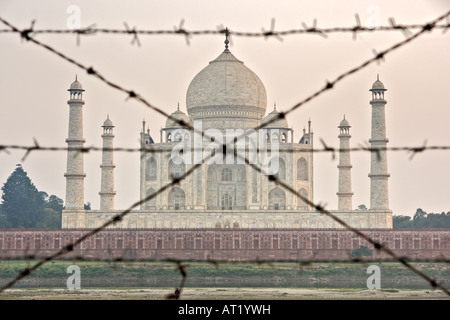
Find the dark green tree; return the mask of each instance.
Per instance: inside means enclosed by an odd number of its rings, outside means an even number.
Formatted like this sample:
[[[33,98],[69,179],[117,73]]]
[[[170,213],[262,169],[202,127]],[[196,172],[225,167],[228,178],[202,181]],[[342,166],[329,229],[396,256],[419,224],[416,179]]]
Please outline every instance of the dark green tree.
[[[450,212],[432,213],[428,213],[420,208],[418,208],[412,219],[408,216],[393,216],[393,229],[404,228],[413,228],[417,229],[432,228],[450,228]]]
[[[373,252],[373,251],[368,248],[367,246],[362,246],[362,244],[359,248],[352,250],[351,254],[350,255],[352,258],[356,258],[364,256],[372,256]]]
[[[393,227],[394,229],[407,228],[412,228],[413,226],[410,216],[404,216],[402,215],[396,216],[394,214],[393,219]]]
[[[2,204],[0,204],[0,228],[7,228],[8,226],[7,222],[6,217],[3,213],[2,208]]]
[[[0,206],[0,227],[7,228],[61,228],[61,218],[63,206],[63,201],[53,194],[49,198],[47,193],[37,189],[20,164],[19,164],[3,186],[2,203]]]
[[[63,203],[64,204],[63,200],[58,197],[54,195],[52,195],[48,198],[47,203],[45,206],[47,208],[52,209],[57,212],[62,212],[62,211],[64,207]]]
[[[63,208],[64,208],[63,204],[63,200],[58,197],[52,194],[46,201],[42,213],[42,215],[37,224],[36,227],[41,228],[61,228],[62,212]]]
[[[418,208],[415,213],[413,219],[413,224],[415,228],[427,228],[428,221],[427,216],[427,212],[424,211],[420,208]]]
[[[8,226],[14,228],[30,228],[35,227],[45,203],[45,193],[39,192],[19,163],[2,188],[3,193],[2,196],[2,211],[6,219]]]

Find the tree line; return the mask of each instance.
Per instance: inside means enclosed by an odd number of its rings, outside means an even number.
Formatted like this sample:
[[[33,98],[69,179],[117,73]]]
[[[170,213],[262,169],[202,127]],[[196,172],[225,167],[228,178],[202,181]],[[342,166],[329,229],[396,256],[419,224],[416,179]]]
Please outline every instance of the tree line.
[[[13,172],[1,188],[2,192],[2,202],[0,205],[0,228],[61,228],[62,211],[64,208],[64,201],[55,195],[48,195],[46,192],[38,190],[20,164],[18,164]],[[84,209],[90,209],[89,202]]]
[[[434,213],[428,213],[424,211],[419,207],[411,220],[411,216],[405,216],[401,215],[397,216],[393,216],[393,229],[412,228],[416,229],[431,228],[450,228],[450,212]]]

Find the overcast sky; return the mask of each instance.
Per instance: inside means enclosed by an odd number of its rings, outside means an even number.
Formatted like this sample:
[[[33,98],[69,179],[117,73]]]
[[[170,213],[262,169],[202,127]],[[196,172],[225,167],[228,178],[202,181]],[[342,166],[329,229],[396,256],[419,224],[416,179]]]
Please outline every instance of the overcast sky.
[[[94,24],[103,28],[124,28],[124,22],[139,29],[172,29],[185,19],[184,27],[189,30],[216,29],[219,24],[236,31],[260,32],[261,28],[270,29],[271,18],[275,18],[275,30],[298,29],[303,21],[309,26],[316,17],[319,27],[354,26],[357,12],[363,25],[387,25],[389,16],[403,24],[425,23],[450,10],[450,2],[443,0],[415,1],[216,1],[205,0],[191,1],[18,1],[2,0],[0,4],[0,16],[20,28],[27,28],[35,18],[35,28],[68,28],[74,20],[69,7],[78,6],[82,28]],[[315,147],[322,147],[318,140],[322,139],[330,146],[338,147],[338,125],[344,114],[351,125],[351,147],[365,145],[370,137],[371,110],[369,90],[378,73],[387,90],[386,101],[388,147],[419,146],[426,140],[428,145],[450,145],[450,32],[435,30],[386,56],[381,64],[375,63],[340,82],[335,88],[290,114],[288,120],[297,142],[310,117],[315,135]],[[18,35],[1,33],[0,38],[0,145],[31,145],[34,138],[43,146],[66,147],[69,109],[67,91],[76,73],[85,90],[84,127],[85,146],[102,146],[101,126],[108,113],[115,126],[115,147],[139,147],[138,139],[144,117],[150,127],[153,138],[158,142],[160,129],[166,119],[108,86],[75,66],[38,46],[21,40]],[[186,111],[186,92],[190,82],[196,74],[223,51],[223,35],[194,36],[188,45],[181,35],[140,36],[141,47],[131,44],[132,37],[128,35],[95,35],[82,37],[80,46],[76,46],[76,35],[38,34],[35,39],[45,42],[85,65],[90,66],[110,80],[140,94],[153,104],[169,112],[174,112],[179,101],[181,110]],[[401,32],[359,33],[354,41],[351,33],[334,33],[326,39],[314,34],[287,36],[282,42],[275,39],[232,37],[231,52],[261,78],[268,96],[267,112],[271,111],[275,101],[279,110],[285,110],[322,87],[329,80],[372,57],[374,49],[380,51],[406,38]],[[388,153],[390,207],[395,214],[412,215],[419,207],[428,212],[450,211],[450,151],[430,151],[416,155],[411,161],[407,152],[392,152]],[[4,184],[17,163],[21,163],[38,189],[65,199],[66,152],[34,152],[22,163],[24,151],[0,152],[0,185]],[[124,209],[139,199],[139,153],[115,153],[115,169],[116,209]],[[314,201],[326,204],[327,209],[337,209],[338,162],[328,154],[315,154],[314,181]],[[370,204],[370,155],[365,152],[352,153],[353,205]],[[90,201],[94,210],[99,208],[101,152],[85,154],[85,202]]]

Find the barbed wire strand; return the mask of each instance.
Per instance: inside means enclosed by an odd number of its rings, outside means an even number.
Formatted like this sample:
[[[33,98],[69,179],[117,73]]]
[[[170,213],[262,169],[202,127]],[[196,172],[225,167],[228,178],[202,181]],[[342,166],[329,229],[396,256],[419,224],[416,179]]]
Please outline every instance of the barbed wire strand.
[[[376,249],[381,250],[390,255],[430,283],[433,288],[439,288],[444,291],[447,295],[450,295],[449,291],[438,283],[412,266],[404,259],[395,255],[393,251],[375,241],[358,230],[350,226],[340,219],[336,217],[319,205],[316,205],[296,192],[292,188],[276,178],[272,174],[268,179],[275,182],[290,192],[295,194],[305,202],[314,207],[316,210],[328,215],[331,218],[342,225],[347,229],[357,234],[373,245]],[[326,87],[311,97],[299,103],[284,113],[280,114],[283,117],[303,104],[312,99],[325,90],[331,89],[336,82],[357,71],[369,64],[382,58],[389,52],[398,48],[416,38],[421,34],[434,28],[439,20],[448,16],[450,12],[447,14],[424,26],[421,31],[388,49],[380,53],[374,58],[340,76],[332,83],[328,82]],[[165,113],[149,104],[146,100],[138,96],[132,91],[125,90],[101,76],[91,68],[87,68],[60,53],[52,48],[29,37],[29,33],[32,32],[32,28],[21,31],[12,26],[1,18],[0,20],[17,32],[21,33],[21,37],[40,45],[71,62],[84,69],[90,74],[94,74],[101,80],[113,87],[129,94],[129,97],[136,98],[156,111],[162,112],[165,116]],[[0,292],[11,286],[20,279],[39,267],[44,263],[51,260],[53,256],[50,256],[31,267],[24,269],[15,279],[0,290]],[[120,216],[125,215],[136,206],[147,201],[172,185],[179,183],[180,178],[175,178],[168,184],[154,193],[136,203],[128,209],[122,212]],[[110,224],[115,223],[117,216],[107,222],[101,227],[94,229],[93,231],[78,239],[74,242],[74,246],[80,243],[90,236],[105,228]],[[73,245],[69,245],[57,252],[58,256],[67,252],[73,250]],[[251,163],[245,158],[246,164],[251,166],[255,170],[262,172],[261,168]],[[184,178],[195,170],[200,165],[196,165],[189,170],[183,177]],[[179,268],[183,276],[182,285],[186,276],[184,268]]]
[[[314,148],[308,149],[314,153],[327,153],[350,152],[373,152],[377,153],[383,151],[392,151],[394,152],[403,151],[411,153],[410,159],[416,154],[426,151],[446,151],[450,150],[450,146],[442,145],[427,146],[425,145],[414,147],[403,146],[401,147],[382,147],[372,148],[369,146],[363,146],[347,148],[342,148],[332,147],[326,144],[323,148]],[[92,151],[113,152],[142,152],[150,154],[167,153],[167,151],[163,150],[147,148],[108,147],[104,147],[88,146],[90,147],[70,148],[71,151],[78,151],[82,153],[88,153]],[[26,145],[0,145],[0,151],[6,152],[14,150],[21,150],[26,151],[24,155],[21,159],[22,163],[27,158],[32,151],[68,151],[70,147],[48,147],[42,146],[36,142],[36,144],[32,146]],[[287,149],[283,149],[282,153],[290,153],[297,152],[297,150]],[[258,152],[264,152],[268,150],[257,147],[251,151]],[[199,152],[204,151],[203,149],[194,147],[189,149],[194,152]],[[292,143],[286,143],[286,145],[290,145]]]
[[[315,34],[324,35],[332,33],[351,33],[353,34],[366,32],[370,33],[392,31],[399,31],[405,34],[405,32],[416,29],[422,29],[425,24],[399,24],[395,23],[395,19],[391,17],[388,20],[389,25],[381,26],[363,26],[360,24],[359,15],[356,14],[357,20],[357,25],[350,27],[339,27],[321,28],[317,27],[317,19],[313,19],[313,25],[309,28],[305,22],[301,22],[302,28],[275,31],[274,26],[275,18],[271,19],[271,28],[267,31],[262,27],[260,32],[250,32],[229,30],[230,36],[263,38],[272,37],[282,37],[294,35],[311,34]],[[128,23],[124,22],[125,29],[103,28],[97,28],[95,24],[82,28],[48,29],[31,29],[29,34],[70,34],[83,35],[108,34],[120,34],[125,35],[129,34],[133,35],[133,39],[137,39],[137,35],[186,35],[190,37],[195,36],[224,34],[226,29],[220,26],[216,29],[202,30],[190,30],[183,28],[184,22],[183,18],[178,26],[171,29],[153,30],[135,29],[137,27],[129,28]],[[444,31],[450,28],[450,22],[436,26],[436,29],[441,29]],[[15,33],[10,29],[0,29],[0,33]]]
[[[361,256],[362,257],[350,257],[350,249],[337,249],[341,251],[348,251],[349,255],[347,259],[325,258],[303,259],[271,259],[273,258],[266,259],[261,257],[257,260],[246,260],[240,261],[225,259],[213,259],[209,258],[205,259],[195,259],[193,258],[179,259],[163,257],[164,258],[150,258],[146,257],[140,258],[126,257],[126,254],[133,248],[123,248],[123,256],[118,256],[105,258],[99,257],[86,257],[81,255],[69,256],[61,255],[51,261],[70,261],[89,262],[93,261],[113,263],[126,262],[162,262],[173,263],[177,262],[184,263],[197,263],[201,262],[213,264],[237,264],[256,263],[260,264],[283,263],[300,263],[304,264],[327,263],[348,263],[361,264],[377,262],[390,262],[402,264],[398,260],[391,258],[382,258],[378,257],[374,258]],[[418,258],[413,259],[407,256],[401,256],[410,263],[418,264],[423,263],[450,263],[450,258],[445,257],[429,258]],[[26,261],[42,259],[43,256],[38,254],[25,254],[21,256],[3,256],[1,261],[9,261],[22,260]],[[198,232],[207,231],[223,231],[222,227],[213,229],[203,228],[197,228],[195,229],[190,229]],[[257,232],[267,230],[256,228],[239,228],[240,231]],[[310,231],[312,230],[307,228],[303,229],[289,229],[289,231],[293,230]],[[281,249],[277,248],[277,250],[284,251],[282,250],[290,251],[293,249]],[[92,252],[98,249],[86,249],[86,251]],[[212,249],[201,249],[206,251]],[[413,230],[420,232],[420,229]],[[131,229],[122,229],[128,231]],[[404,229],[395,229],[401,231]],[[257,249],[262,251],[265,249]],[[47,230],[52,232],[52,229]],[[107,249],[99,249],[102,250],[109,250]],[[152,250],[159,250],[154,248]]]

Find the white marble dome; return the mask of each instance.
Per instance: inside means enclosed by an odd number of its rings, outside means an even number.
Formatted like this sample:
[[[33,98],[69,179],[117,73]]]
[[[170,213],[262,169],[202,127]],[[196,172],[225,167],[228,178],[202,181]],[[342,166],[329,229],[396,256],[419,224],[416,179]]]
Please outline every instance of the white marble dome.
[[[341,122],[340,121],[339,127],[351,127],[348,121],[348,120],[345,119],[345,115],[344,118]]]
[[[261,120],[265,113],[267,101],[267,94],[264,86],[260,78],[241,61],[236,58],[227,48],[216,59],[212,61],[194,77],[189,86],[187,92],[186,101],[188,114],[195,119],[205,116],[225,117],[229,116],[247,118],[252,118]]]
[[[72,83],[70,87],[70,90],[82,90],[84,91],[81,84],[78,80],[76,80],[73,82]]]
[[[108,115],[106,120],[104,121],[103,126],[104,127],[114,127],[113,123],[112,122],[109,118],[109,115]]]
[[[373,89],[378,90],[385,89],[384,85],[381,81],[377,80],[373,83],[372,88]]]

